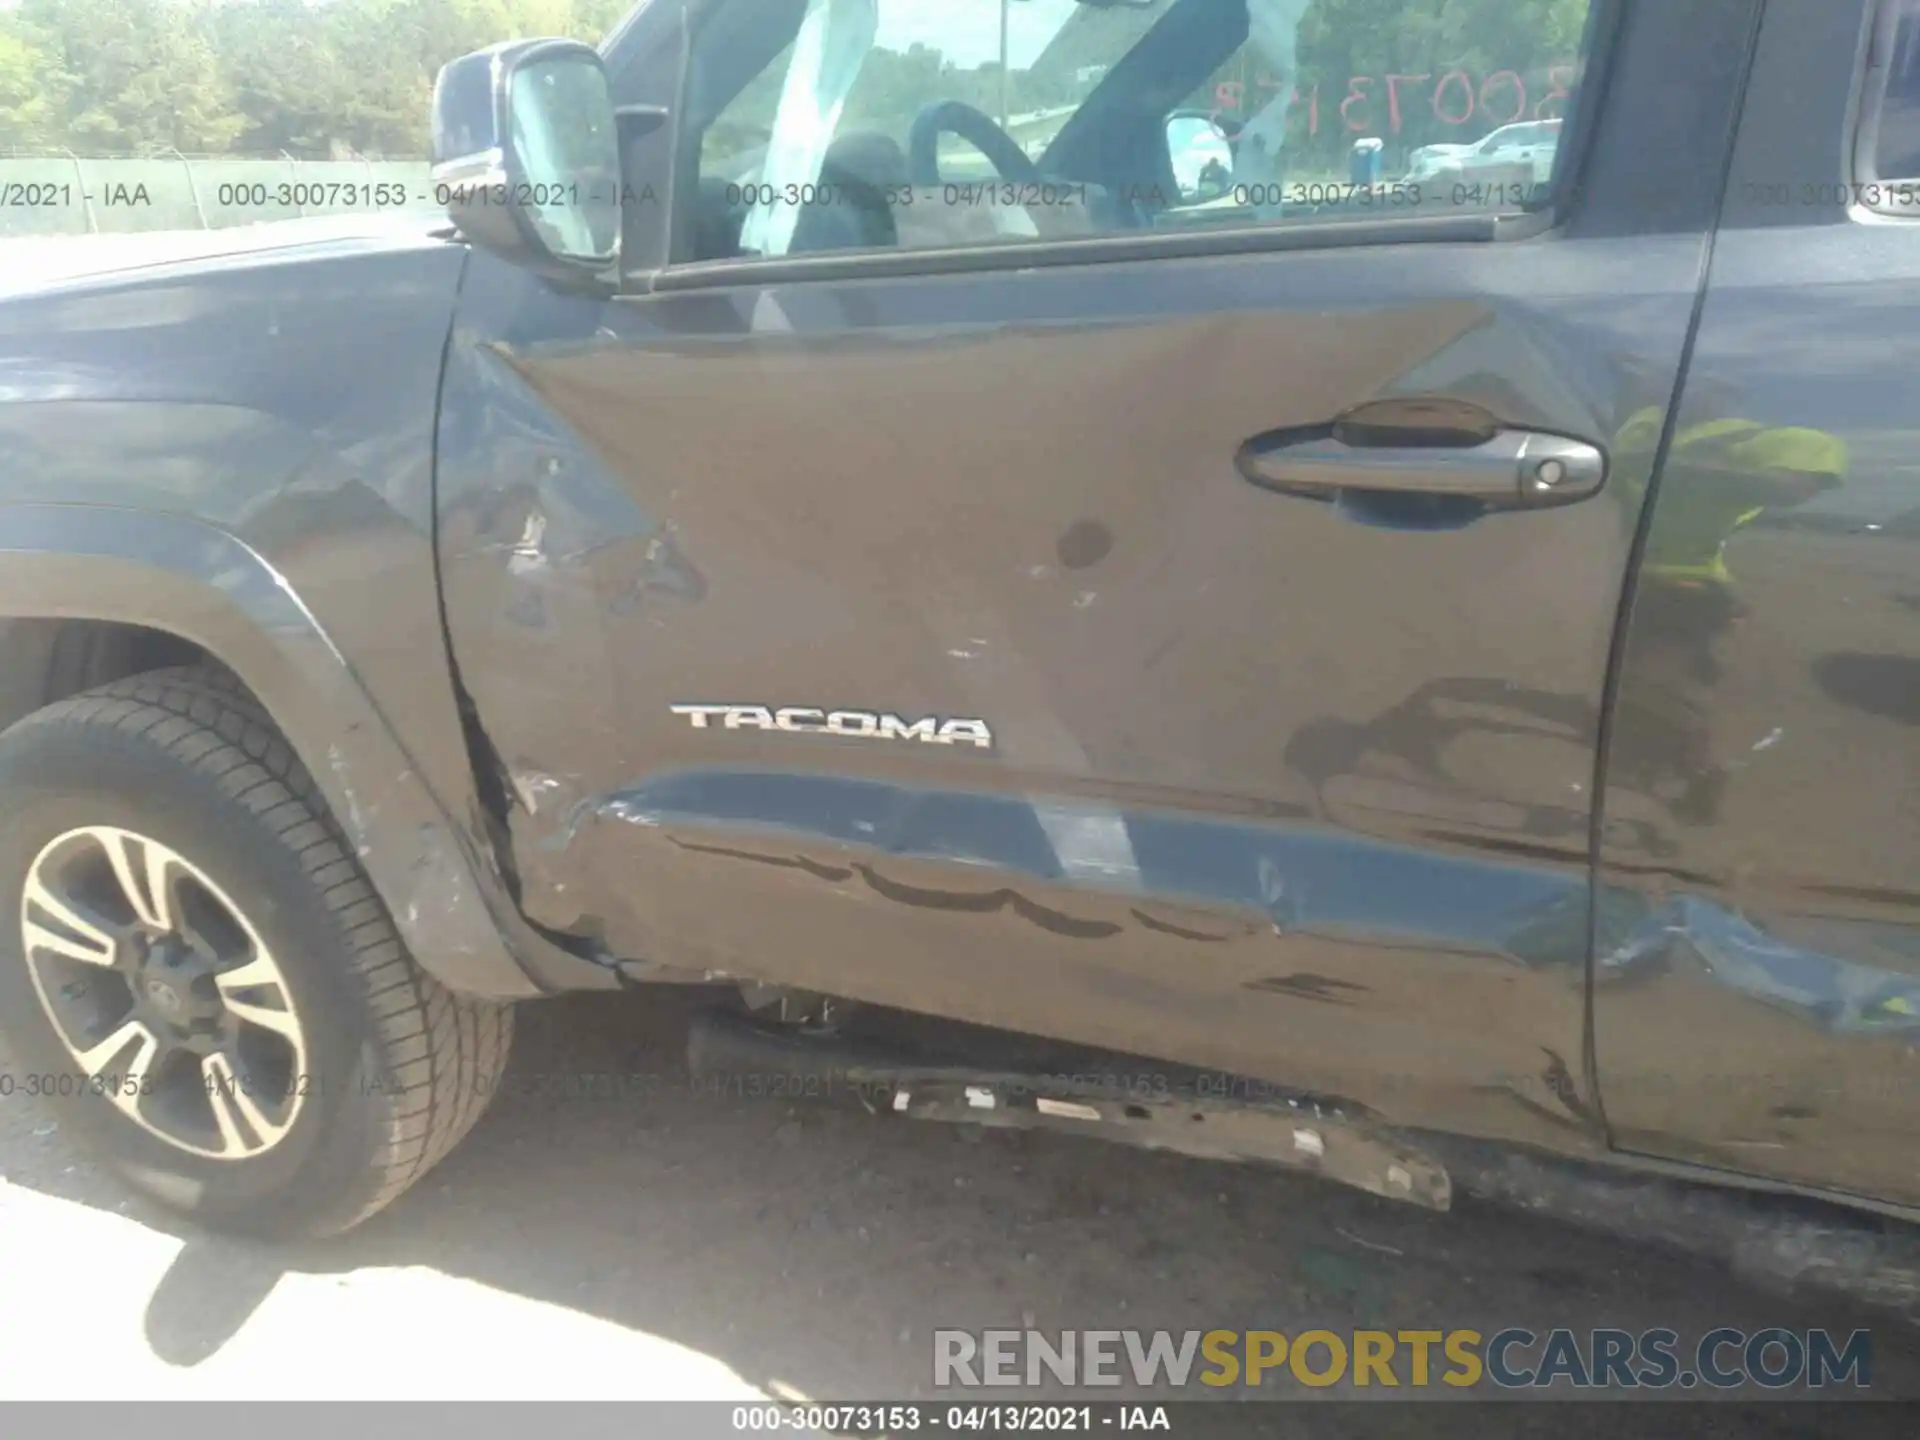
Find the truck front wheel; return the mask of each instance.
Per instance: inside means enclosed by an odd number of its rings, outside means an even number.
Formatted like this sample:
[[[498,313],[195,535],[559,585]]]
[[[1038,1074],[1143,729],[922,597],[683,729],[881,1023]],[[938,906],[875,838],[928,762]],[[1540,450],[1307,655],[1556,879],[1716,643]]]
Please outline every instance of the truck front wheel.
[[[511,1008],[451,994],[413,961],[305,770],[255,700],[221,671],[152,671],[48,706],[0,734],[0,1020],[11,1052],[10,1089],[44,1097],[68,1127],[152,1198],[213,1226],[287,1239],[340,1233],[392,1201],[440,1159],[477,1120],[494,1092],[511,1040]]]

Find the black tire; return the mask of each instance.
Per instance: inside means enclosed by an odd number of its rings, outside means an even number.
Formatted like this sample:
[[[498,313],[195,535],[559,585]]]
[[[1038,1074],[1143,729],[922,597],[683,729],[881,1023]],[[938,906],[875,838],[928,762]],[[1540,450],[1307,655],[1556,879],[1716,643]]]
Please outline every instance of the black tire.
[[[115,825],[150,837],[190,860],[234,898],[274,952],[307,1038],[306,1097],[283,1140],[243,1160],[204,1157],[166,1142],[97,1093],[54,1094],[47,1102],[136,1188],[205,1224],[276,1238],[317,1237],[343,1232],[393,1201],[445,1155],[479,1118],[492,1096],[510,1049],[512,1007],[455,995],[423,971],[408,954],[381,900],[342,838],[312,780],[255,699],[222,670],[180,669],[146,673],[61,701],[22,720],[0,736],[0,1022],[13,1053],[13,1085],[34,1093],[69,1088],[37,1077],[74,1076],[75,1060],[50,1023],[27,967],[20,921],[22,886],[40,848],[77,825]]]

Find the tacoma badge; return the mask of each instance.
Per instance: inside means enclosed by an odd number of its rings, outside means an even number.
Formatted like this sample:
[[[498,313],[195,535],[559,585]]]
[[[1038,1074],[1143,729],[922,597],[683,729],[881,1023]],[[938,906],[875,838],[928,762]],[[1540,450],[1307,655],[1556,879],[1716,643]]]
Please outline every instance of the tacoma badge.
[[[695,729],[706,729],[717,716],[726,730],[751,729],[884,740],[910,740],[943,745],[966,743],[982,749],[992,748],[992,734],[986,722],[977,719],[929,717],[910,722],[896,715],[853,710],[824,710],[817,708],[719,704],[675,704],[670,707],[673,713],[688,717]]]

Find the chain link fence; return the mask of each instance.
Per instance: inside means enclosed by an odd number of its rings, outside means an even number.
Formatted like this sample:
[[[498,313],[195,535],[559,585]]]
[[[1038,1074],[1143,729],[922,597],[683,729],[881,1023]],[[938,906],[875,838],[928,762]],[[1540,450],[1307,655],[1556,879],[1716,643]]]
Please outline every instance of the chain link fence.
[[[187,156],[107,157],[44,151],[30,154],[0,154],[0,237],[53,237],[67,235],[143,233],[220,228],[316,215],[437,209],[426,161],[385,159],[311,161],[288,157]]]

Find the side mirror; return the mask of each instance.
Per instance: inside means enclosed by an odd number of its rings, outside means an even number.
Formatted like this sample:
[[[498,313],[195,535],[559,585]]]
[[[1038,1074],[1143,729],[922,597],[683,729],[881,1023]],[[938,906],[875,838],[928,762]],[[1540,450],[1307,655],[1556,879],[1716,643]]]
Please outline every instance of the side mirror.
[[[622,223],[620,146],[610,87],[598,53],[585,44],[561,38],[499,44],[457,59],[441,69],[433,92],[433,181],[435,193],[462,234],[474,244],[557,280],[605,282],[618,263]]]
[[[1165,135],[1173,173],[1181,202],[1190,204],[1215,199],[1229,191],[1232,185],[1233,155],[1229,140],[1219,125],[1207,116],[1190,112],[1178,112],[1168,117],[1165,126]]]

